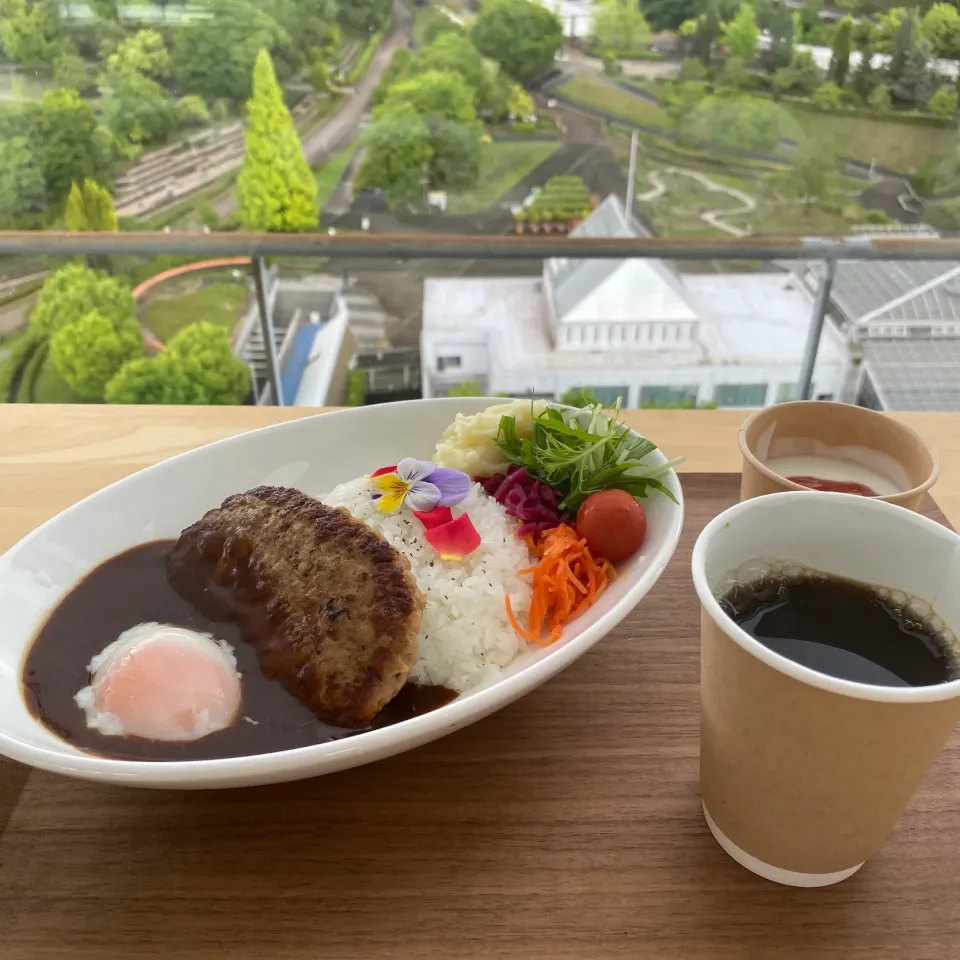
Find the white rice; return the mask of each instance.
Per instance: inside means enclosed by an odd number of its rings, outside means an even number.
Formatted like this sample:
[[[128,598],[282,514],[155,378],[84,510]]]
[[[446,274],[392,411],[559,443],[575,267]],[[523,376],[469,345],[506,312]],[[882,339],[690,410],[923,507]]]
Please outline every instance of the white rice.
[[[505,595],[509,595],[514,612],[522,622],[529,609],[532,593],[529,576],[523,577],[516,572],[533,564],[525,544],[515,536],[516,523],[507,516],[503,508],[476,483],[466,499],[453,510],[454,516],[467,512],[482,539],[482,545],[461,561],[444,561],[424,537],[424,527],[405,505],[393,515],[379,513],[370,497],[369,480],[362,478],[342,484],[321,499],[327,505],[344,507],[383,535],[389,543],[409,558],[414,577],[427,599],[419,639],[419,658],[409,678],[417,683],[442,685],[463,692],[497,677],[503,669],[528,645],[517,636],[505,612]]]

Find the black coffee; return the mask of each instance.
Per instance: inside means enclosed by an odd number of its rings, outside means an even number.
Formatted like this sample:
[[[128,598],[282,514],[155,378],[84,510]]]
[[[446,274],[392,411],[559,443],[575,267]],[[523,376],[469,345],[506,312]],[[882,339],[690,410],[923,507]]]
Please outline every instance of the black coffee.
[[[737,624],[766,647],[803,666],[840,679],[881,686],[931,686],[960,678],[960,666],[953,637],[924,603],[892,591],[810,571],[795,571],[788,575],[773,571],[731,588],[719,599],[722,607]]]

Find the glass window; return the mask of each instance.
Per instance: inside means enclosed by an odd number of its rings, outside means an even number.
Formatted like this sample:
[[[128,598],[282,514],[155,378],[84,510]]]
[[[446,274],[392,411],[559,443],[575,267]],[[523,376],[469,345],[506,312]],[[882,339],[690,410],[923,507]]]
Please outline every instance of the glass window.
[[[759,407],[764,405],[767,391],[767,384],[730,384],[728,385],[718,385],[715,389],[714,398],[719,407]]]
[[[613,407],[618,399],[621,399],[622,405],[626,405],[628,394],[628,386],[616,386],[614,387],[595,387],[589,388],[596,397],[598,401],[606,407]]]
[[[439,372],[444,372],[445,370],[458,369],[461,367],[461,356],[441,356],[437,358],[437,368]]]
[[[776,404],[793,401],[797,399],[797,383],[782,383],[778,386],[776,398]]]
[[[640,408],[684,406],[692,406],[696,404],[698,389],[696,385],[689,386],[643,386],[640,391]]]

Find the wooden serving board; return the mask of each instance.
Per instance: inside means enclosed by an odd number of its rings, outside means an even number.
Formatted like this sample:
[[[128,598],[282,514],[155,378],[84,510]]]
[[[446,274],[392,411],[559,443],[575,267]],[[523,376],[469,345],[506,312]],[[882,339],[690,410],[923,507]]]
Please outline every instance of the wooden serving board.
[[[688,574],[692,544],[706,522],[738,498],[738,475],[684,475],[688,515],[678,552],[661,582],[620,628],[558,678],[506,710],[466,730],[406,755],[338,775],[274,787],[215,793],[142,792],[79,782],[3,763],[0,785],[0,956],[1,960],[177,958],[249,960],[338,960],[342,958],[683,958],[687,960],[818,958],[956,958],[960,934],[960,734],[954,736],[881,854],[850,881],[824,890],[794,890],[757,879],[725,856],[703,823],[698,792],[698,603]],[[931,501],[929,515],[943,519]]]

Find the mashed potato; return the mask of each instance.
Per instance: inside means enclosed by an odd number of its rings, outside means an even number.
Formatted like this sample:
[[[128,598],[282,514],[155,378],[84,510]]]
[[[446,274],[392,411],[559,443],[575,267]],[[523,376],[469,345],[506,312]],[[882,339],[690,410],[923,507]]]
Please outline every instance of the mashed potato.
[[[433,460],[437,466],[457,469],[475,478],[487,477],[506,472],[509,465],[496,441],[502,416],[514,416],[516,421],[516,433],[519,438],[526,438],[530,436],[533,418],[543,413],[547,406],[544,401],[514,400],[489,407],[481,413],[470,416],[459,414],[454,421],[445,431],[438,442]]]

